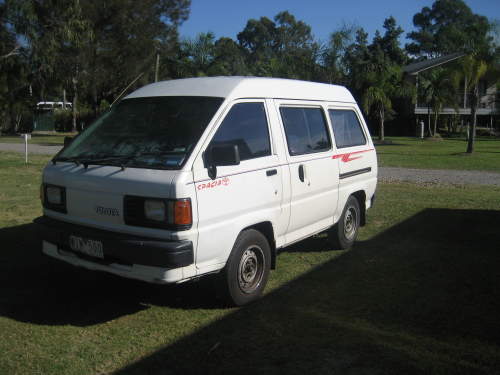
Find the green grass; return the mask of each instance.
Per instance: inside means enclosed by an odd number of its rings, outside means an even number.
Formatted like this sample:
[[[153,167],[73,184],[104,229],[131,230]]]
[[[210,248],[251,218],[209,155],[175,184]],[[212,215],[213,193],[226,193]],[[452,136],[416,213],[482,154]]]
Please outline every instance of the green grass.
[[[46,145],[64,145],[64,136],[73,136],[76,134],[70,133],[55,133],[53,134],[32,134],[32,138],[27,141],[31,144]],[[24,139],[19,136],[4,135],[0,137],[0,143],[24,143]]]
[[[346,373],[355,374],[491,374],[500,367],[500,252],[500,187],[417,186],[410,184],[381,184],[378,190],[376,206],[369,211],[368,223],[351,251],[332,251],[321,234],[288,248],[278,256],[278,269],[273,272],[263,300],[242,309],[224,309],[214,300],[209,280],[171,287],[156,286],[74,268],[41,256],[32,219],[41,213],[38,195],[41,167],[49,158],[33,156],[32,165],[24,166],[22,157],[12,153],[0,153],[0,333],[0,374],[98,374],[115,372],[121,374],[257,373],[262,374]]]
[[[500,172],[500,139],[496,138],[477,138],[475,145],[475,152],[471,155],[465,154],[466,146],[466,141],[459,139],[450,139],[444,138],[440,141],[432,141],[434,140],[400,137],[387,137],[393,144],[376,145],[377,154],[380,166],[389,167],[399,167],[429,169],[481,170],[488,171]]]

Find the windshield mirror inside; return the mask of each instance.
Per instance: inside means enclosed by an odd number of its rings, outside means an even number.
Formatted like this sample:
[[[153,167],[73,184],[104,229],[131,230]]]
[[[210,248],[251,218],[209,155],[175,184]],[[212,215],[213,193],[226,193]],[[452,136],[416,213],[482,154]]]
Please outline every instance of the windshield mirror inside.
[[[125,99],[102,116],[71,143],[68,148],[62,151],[55,160],[70,160],[83,163],[106,164],[113,164],[118,162],[122,165],[133,167],[160,169],[179,169],[186,160],[213,116],[222,103],[224,99],[215,97],[180,97],[166,96]]]

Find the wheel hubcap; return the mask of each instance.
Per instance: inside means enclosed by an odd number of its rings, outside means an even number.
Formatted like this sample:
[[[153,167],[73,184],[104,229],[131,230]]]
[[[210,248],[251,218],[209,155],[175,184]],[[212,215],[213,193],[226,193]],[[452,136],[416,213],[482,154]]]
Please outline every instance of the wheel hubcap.
[[[352,207],[348,207],[344,219],[344,234],[347,239],[350,240],[355,236],[357,228],[357,215],[356,210]]]
[[[264,267],[264,258],[262,250],[256,246],[252,246],[245,250],[240,260],[238,274],[238,278],[240,289],[245,293],[250,293],[256,290],[259,286],[262,280]]]

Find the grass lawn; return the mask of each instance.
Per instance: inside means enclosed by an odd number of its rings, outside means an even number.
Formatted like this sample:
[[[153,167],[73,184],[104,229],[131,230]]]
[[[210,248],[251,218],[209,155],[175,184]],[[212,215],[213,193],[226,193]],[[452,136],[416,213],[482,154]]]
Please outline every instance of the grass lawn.
[[[18,154],[0,153],[0,339],[0,374],[156,374],[225,373],[282,374],[326,373],[373,374],[492,374],[500,367],[500,229],[500,187],[419,186],[410,184],[382,184],[378,189],[376,206],[369,211],[368,223],[351,251],[331,250],[322,235],[287,248],[278,257],[278,269],[272,273],[264,299],[248,307],[224,309],[214,300],[209,280],[169,287],[156,286],[74,268],[41,256],[32,219],[41,213],[38,195],[41,168],[49,157],[32,156],[33,163],[26,167]]]
[[[74,133],[55,133],[51,134],[32,134],[32,138],[28,140],[28,144],[49,145],[64,145],[64,136],[74,136]],[[24,143],[24,139],[19,136],[11,136],[4,135],[0,137],[0,143]]]
[[[444,138],[440,141],[436,141],[425,139],[421,139],[406,137],[385,137],[394,143],[392,144],[376,145],[379,163],[380,166],[431,169],[481,170],[488,171],[500,172],[500,138],[477,138],[475,145],[475,152],[471,155],[465,154],[466,146],[466,141],[462,139],[450,139]]]

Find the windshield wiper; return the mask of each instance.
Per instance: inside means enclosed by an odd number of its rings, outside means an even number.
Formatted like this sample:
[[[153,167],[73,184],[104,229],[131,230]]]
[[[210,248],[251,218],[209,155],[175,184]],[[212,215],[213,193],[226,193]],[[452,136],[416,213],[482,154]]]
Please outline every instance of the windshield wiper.
[[[90,164],[98,165],[102,164],[115,165],[119,166],[124,171],[126,163],[135,157],[134,155],[130,155],[126,156],[122,155],[118,155],[114,156],[110,155],[111,156],[95,157],[80,160],[86,170]]]
[[[69,157],[64,157],[54,158],[53,161],[54,165],[58,161],[72,162],[78,165],[82,164],[86,170],[90,164],[94,164],[98,165],[104,163],[113,163],[109,165],[116,165],[120,166],[123,171],[125,168],[125,163],[122,162],[127,162],[135,156],[133,155],[126,156],[120,155],[111,155],[107,156],[97,157],[97,155],[90,156],[80,155],[81,156]]]
[[[80,157],[58,157],[52,159],[52,163],[55,165],[58,161],[65,162],[70,162],[75,163],[78,167],[79,163],[80,165],[81,159]]]
[[[158,151],[154,152],[141,152],[134,155],[134,157],[147,156],[155,156],[174,155],[181,155],[187,153],[184,151]]]

